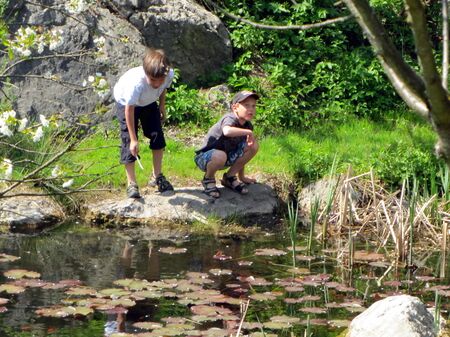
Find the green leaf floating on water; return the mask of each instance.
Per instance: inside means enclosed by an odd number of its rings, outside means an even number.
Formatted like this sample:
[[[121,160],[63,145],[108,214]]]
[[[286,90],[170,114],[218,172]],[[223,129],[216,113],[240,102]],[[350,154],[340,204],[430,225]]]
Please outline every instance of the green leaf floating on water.
[[[109,288],[99,291],[99,294],[105,296],[113,298],[118,298],[131,295],[131,292],[123,289],[121,288]]]
[[[120,279],[122,280],[117,280],[113,282],[115,285],[122,286],[130,290],[142,290],[151,287],[151,283],[146,280],[136,279]]]
[[[35,311],[38,315],[42,316],[51,317],[62,317],[60,318],[71,316],[86,316],[92,313],[93,313],[93,309],[85,307],[78,307],[68,306],[66,307],[55,307],[45,308],[39,309]]]
[[[288,254],[285,251],[272,248],[263,248],[261,249],[256,249],[255,251],[255,255],[260,256],[282,256]]]
[[[25,288],[20,286],[18,286],[11,284],[4,284],[0,285],[0,292],[5,292],[9,294],[17,294],[21,293],[25,291]]]
[[[40,273],[35,272],[26,270],[24,269],[12,269],[3,273],[5,277],[12,279],[21,279],[26,277],[27,278],[38,278],[40,277]]]
[[[142,329],[148,330],[159,329],[163,327],[161,323],[153,322],[136,322],[132,324],[135,327]]]
[[[167,247],[160,247],[158,251],[165,254],[182,254],[187,252],[187,249],[185,248]]]
[[[2,253],[0,253],[0,263],[5,262],[12,262],[17,260],[21,258],[19,257]]]
[[[78,296],[93,296],[97,295],[97,291],[95,289],[88,287],[71,287],[73,288],[69,288],[65,293],[69,295]]]

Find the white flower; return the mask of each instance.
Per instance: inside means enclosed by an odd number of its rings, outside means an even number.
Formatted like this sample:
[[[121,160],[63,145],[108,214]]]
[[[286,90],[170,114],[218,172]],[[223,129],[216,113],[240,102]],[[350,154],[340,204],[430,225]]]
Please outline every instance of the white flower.
[[[20,121],[19,127],[18,130],[19,132],[23,131],[26,127],[28,123],[28,119],[26,118],[22,118]]]
[[[71,186],[74,182],[74,181],[75,180],[71,179],[67,181],[62,184],[63,189],[64,188],[67,188]]]
[[[10,117],[15,118],[16,116],[16,112],[13,110],[9,110],[11,111],[7,111],[2,114],[7,118]]]
[[[98,72],[96,73],[96,77],[102,77],[103,76],[102,73]]]
[[[83,87],[86,87],[87,86],[87,82],[85,79],[82,84]]]
[[[42,138],[44,133],[43,134],[43,130],[41,126],[39,126],[35,133],[35,135],[34,135],[32,140],[34,141],[32,142],[38,142]]]
[[[22,50],[22,56],[27,57],[29,57],[31,54],[31,50],[29,49],[24,49],[26,50]]]
[[[95,81],[95,77],[91,75],[88,77],[88,81],[90,82],[94,82]]]
[[[4,158],[3,160],[3,164],[0,166],[4,167],[5,170],[3,175],[4,179],[6,179],[8,180],[12,178],[13,169],[13,165],[10,159]]]
[[[49,126],[49,121],[44,115],[40,114],[39,117],[40,121],[42,125],[42,126],[47,127]]]
[[[53,169],[51,173],[51,177],[55,178],[59,176],[61,173],[60,167],[57,164]]]
[[[2,125],[1,125],[0,129],[0,133],[8,137],[12,136],[13,134],[13,132],[9,129],[8,125],[4,124]]]

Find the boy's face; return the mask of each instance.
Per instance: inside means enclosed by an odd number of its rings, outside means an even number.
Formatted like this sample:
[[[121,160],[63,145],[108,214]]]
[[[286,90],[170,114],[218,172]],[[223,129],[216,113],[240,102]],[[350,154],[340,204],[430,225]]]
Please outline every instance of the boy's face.
[[[245,121],[251,121],[255,115],[256,111],[256,99],[251,96],[238,103],[233,104],[232,108],[233,110],[237,115],[240,120]]]
[[[156,89],[160,87],[164,82],[166,77],[165,76],[161,77],[154,77],[147,75],[146,78],[147,78],[147,82],[152,88]]]

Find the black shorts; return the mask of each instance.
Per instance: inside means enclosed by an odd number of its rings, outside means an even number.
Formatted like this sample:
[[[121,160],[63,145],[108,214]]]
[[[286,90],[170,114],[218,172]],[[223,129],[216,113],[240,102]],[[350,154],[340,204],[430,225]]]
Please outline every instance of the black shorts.
[[[136,137],[138,134],[138,122],[140,121],[144,136],[150,139],[149,145],[151,150],[157,150],[165,148],[166,144],[162,128],[159,108],[156,102],[155,102],[143,107],[135,106],[135,123]],[[123,164],[132,163],[137,159],[130,153],[130,137],[126,123],[125,116],[125,106],[116,103],[116,111],[120,126],[121,140],[121,147],[120,162]]]

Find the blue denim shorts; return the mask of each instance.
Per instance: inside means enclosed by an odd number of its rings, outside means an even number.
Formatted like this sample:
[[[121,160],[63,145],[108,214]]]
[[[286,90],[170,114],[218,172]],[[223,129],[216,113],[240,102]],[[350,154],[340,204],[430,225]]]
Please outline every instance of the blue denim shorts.
[[[206,172],[206,168],[208,163],[210,162],[215,149],[212,149],[205,152],[201,152],[197,154],[194,158],[194,160],[198,168],[199,168],[203,171]],[[227,160],[225,164],[226,168],[231,166],[235,163],[237,159],[243,156],[246,145],[247,145],[245,141],[244,141],[240,143],[239,143],[237,148],[233,151],[229,152],[227,155]]]

